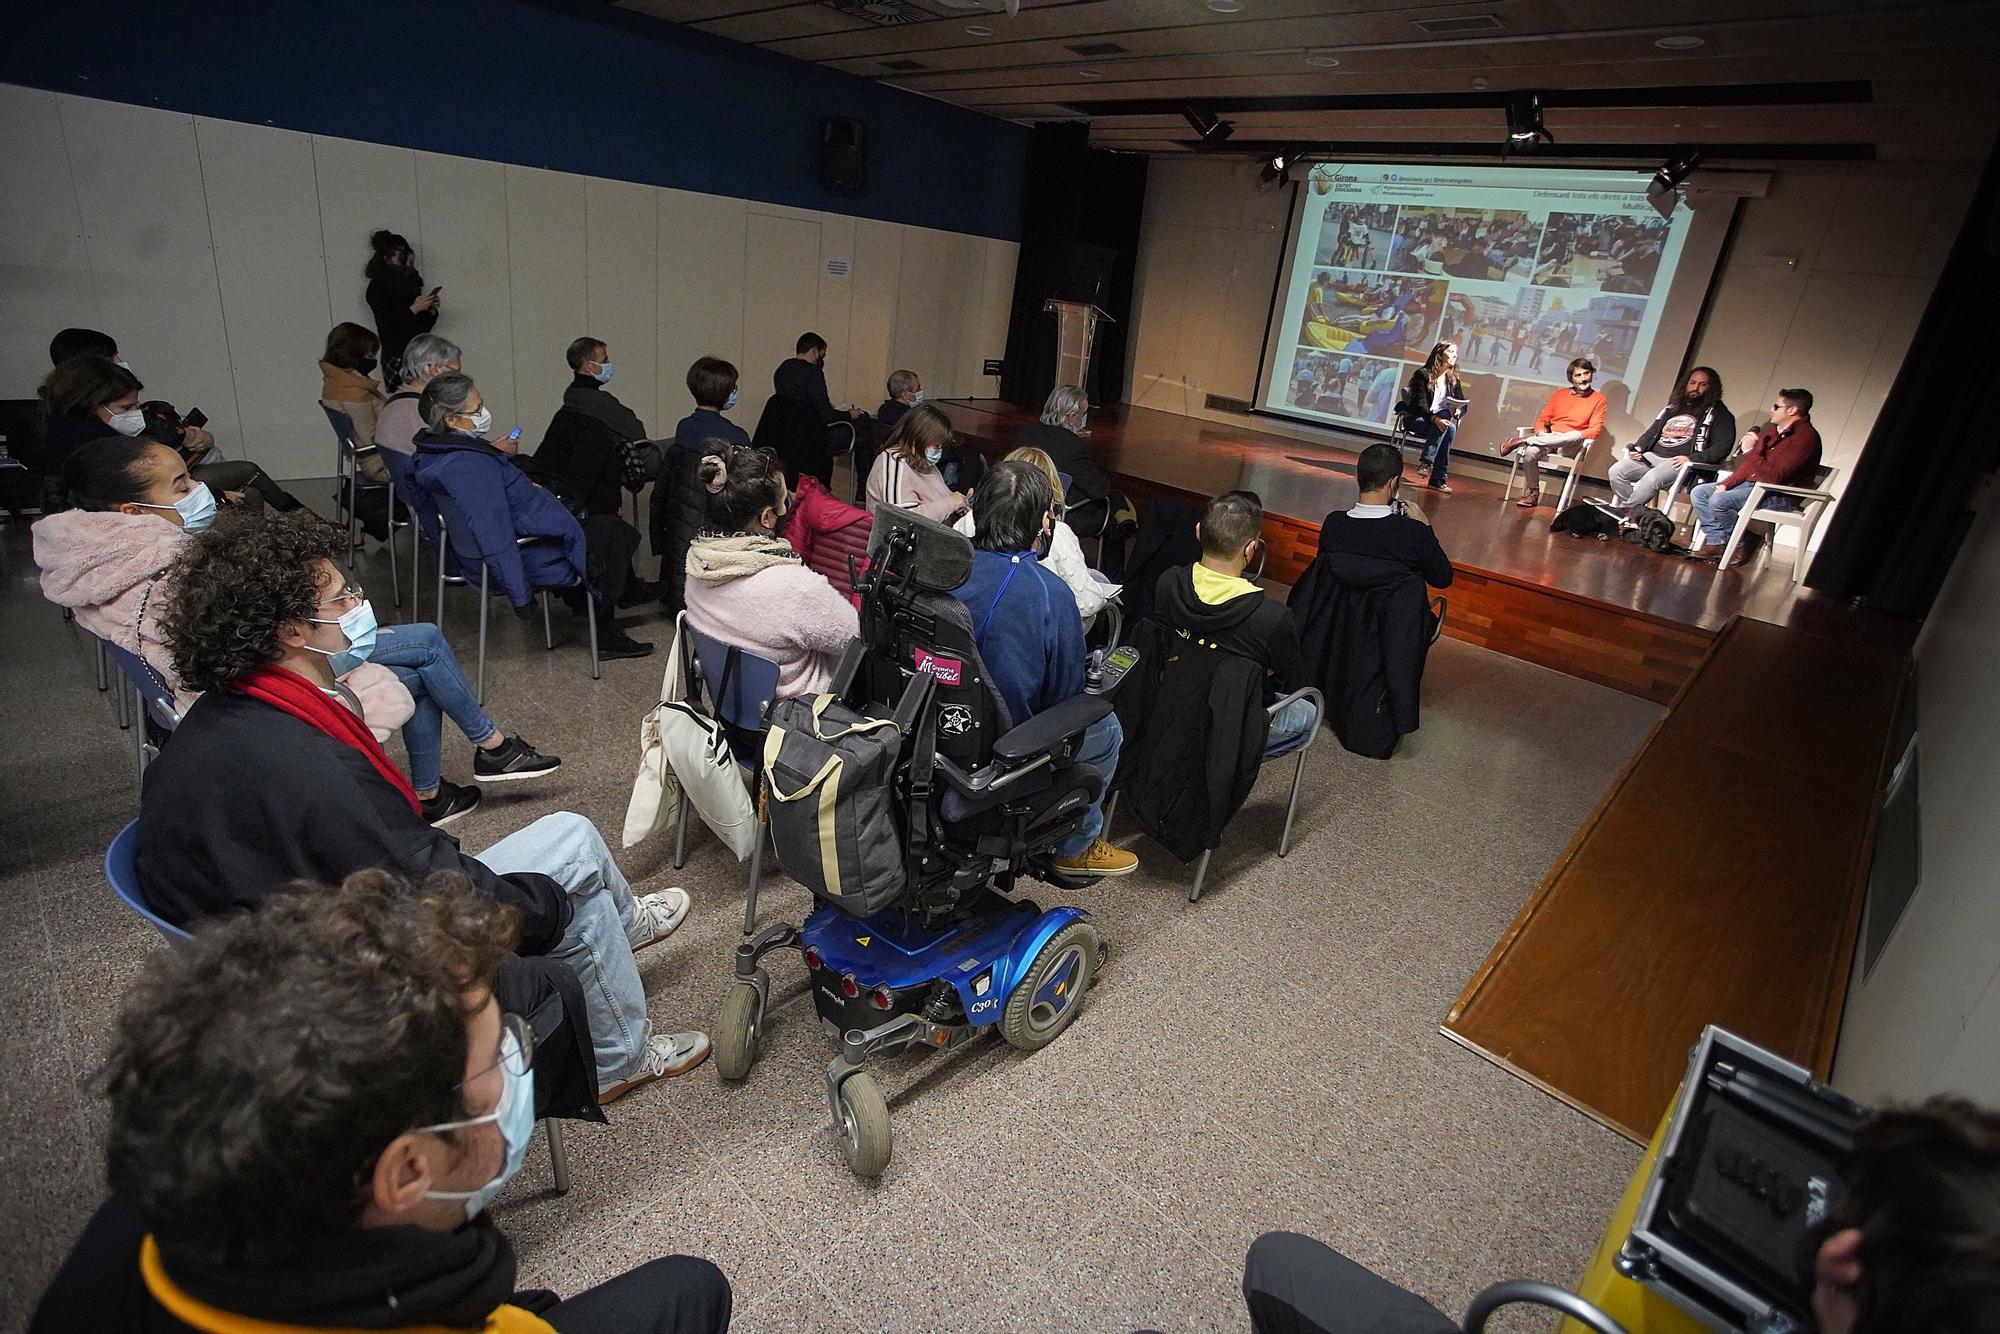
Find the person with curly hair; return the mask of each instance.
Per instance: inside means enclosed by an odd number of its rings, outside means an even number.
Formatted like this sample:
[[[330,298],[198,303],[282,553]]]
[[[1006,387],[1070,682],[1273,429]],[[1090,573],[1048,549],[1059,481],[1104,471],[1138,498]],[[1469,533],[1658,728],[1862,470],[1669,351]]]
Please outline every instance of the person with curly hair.
[[[517,1291],[517,1255],[487,1207],[523,1165],[538,1112],[537,1027],[500,982],[520,920],[461,876],[440,872],[415,885],[386,871],[366,870],[333,888],[304,884],[273,895],[259,910],[205,928],[185,949],[157,952],[127,995],[96,1087],[110,1104],[105,1149],[108,1195],[47,1290],[29,1327],[35,1333],[125,1330],[479,1329],[517,1334],[700,1334],[727,1329],[732,1301],[728,1281],[710,1261],[682,1255],[658,1258],[563,1301],[547,1291]]]
[[[344,535],[277,515],[214,527],[190,540],[168,591],[160,629],[182,683],[202,692],[147,775],[138,824],[137,879],[151,909],[182,927],[259,904],[279,886],[294,879],[336,880],[365,867],[387,867],[414,876],[455,870],[522,915],[521,953],[556,959],[571,973],[573,1017],[591,1054],[597,1100],[607,1102],[644,1083],[695,1068],[709,1053],[702,1032],[654,1033],[633,955],[678,930],[689,909],[689,895],[675,887],[636,897],[595,827],[576,813],[550,814],[470,857],[450,835],[426,822],[416,794],[367,729],[334,678],[345,662],[367,657],[377,638],[371,607],[336,564]]]

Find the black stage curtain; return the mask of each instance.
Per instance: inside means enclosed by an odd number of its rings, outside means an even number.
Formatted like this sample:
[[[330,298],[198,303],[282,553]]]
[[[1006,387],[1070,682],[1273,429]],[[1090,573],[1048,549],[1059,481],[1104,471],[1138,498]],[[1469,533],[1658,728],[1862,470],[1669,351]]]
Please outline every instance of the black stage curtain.
[[[1996,146],[1904,363],[1878,417],[1805,582],[1833,596],[1854,598],[1885,613],[1919,618],[1926,614],[1972,520],[1970,505],[1981,477],[2000,463],[2000,439],[1980,424],[1986,414],[1979,400],[1989,382],[1975,369],[1989,355],[1979,339],[2000,300],[2000,143]]]
[[[1089,385],[1084,386],[1093,401],[1117,402],[1125,398],[1125,371],[1135,267],[1148,164],[1145,156],[1090,149],[1085,122],[1042,123],[1034,127],[1026,183],[1022,234],[1000,395],[1012,404],[1038,411],[1055,383],[1056,318],[1042,309],[1048,299],[1093,301],[1116,321],[1099,324]]]

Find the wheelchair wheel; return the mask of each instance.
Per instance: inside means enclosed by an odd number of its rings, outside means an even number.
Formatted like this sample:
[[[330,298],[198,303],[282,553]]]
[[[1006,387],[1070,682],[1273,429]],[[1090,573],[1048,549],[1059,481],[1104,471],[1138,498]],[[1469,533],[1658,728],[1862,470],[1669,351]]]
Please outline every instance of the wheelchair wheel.
[[[892,1151],[892,1134],[886,1100],[875,1080],[864,1071],[853,1074],[841,1083],[838,1097],[840,1116],[839,1132],[843,1154],[851,1171],[860,1178],[879,1177],[888,1164]]]
[[[762,1006],[759,988],[750,982],[734,981],[729,987],[712,1031],[713,1050],[718,1075],[724,1080],[739,1081],[746,1078],[756,1058],[761,1034]]]
[[[1003,1038],[1016,1049],[1032,1052],[1046,1046],[1064,1031],[1073,1020],[1094,977],[1101,952],[1096,928],[1081,921],[1068,924],[1045,944],[1010,997],[999,1026]]]

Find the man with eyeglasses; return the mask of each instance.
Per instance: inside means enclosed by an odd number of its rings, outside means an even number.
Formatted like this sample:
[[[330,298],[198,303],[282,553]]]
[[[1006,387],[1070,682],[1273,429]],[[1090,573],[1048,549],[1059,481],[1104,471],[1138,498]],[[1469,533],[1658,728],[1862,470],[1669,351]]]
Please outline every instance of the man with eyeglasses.
[[[1780,389],[1771,407],[1771,419],[1760,432],[1743,436],[1744,454],[1734,471],[1720,481],[1696,485],[1690,496],[1697,522],[1697,544],[1688,554],[1695,559],[1716,559],[1725,548],[1755,483],[1789,486],[1811,485],[1821,457],[1821,440],[1809,417],[1814,395],[1804,388]],[[1774,509],[1796,509],[1797,501],[1781,494],[1766,494],[1761,505]],[[1747,534],[1732,558],[1731,566],[1740,565],[1753,548],[1754,536]]]
[[[533,1027],[503,1007],[494,975],[514,944],[520,918],[460,875],[436,874],[418,886],[373,869],[332,888],[302,885],[273,895],[256,911],[210,925],[184,949],[157,952],[127,995],[98,1085],[110,1103],[105,1165],[109,1193],[46,1292],[29,1328],[35,1334],[80,1331],[247,1331],[481,1329],[497,1334],[694,1334],[728,1328],[730,1285],[713,1263],[684,1255],[659,1258],[566,1300],[544,1291],[517,1292],[517,1255],[486,1208],[524,1164],[537,1116]]]
[[[183,685],[202,692],[147,775],[137,832],[136,879],[150,907],[171,923],[189,927],[260,904],[291,880],[334,881],[367,867],[387,867],[416,879],[439,870],[465,875],[490,898],[519,912],[522,962],[559,993],[566,1014],[564,1079],[549,1089],[557,1111],[584,1115],[646,1083],[694,1069],[710,1051],[705,1033],[655,1031],[634,954],[664,941],[686,920],[690,897],[678,887],[635,896],[594,825],[572,812],[548,814],[473,855],[425,820],[411,785],[363,725],[335,675],[372,650],[375,633],[370,605],[355,602],[339,565],[344,535],[320,525],[269,515],[212,527],[191,540],[166,583],[160,629]]]

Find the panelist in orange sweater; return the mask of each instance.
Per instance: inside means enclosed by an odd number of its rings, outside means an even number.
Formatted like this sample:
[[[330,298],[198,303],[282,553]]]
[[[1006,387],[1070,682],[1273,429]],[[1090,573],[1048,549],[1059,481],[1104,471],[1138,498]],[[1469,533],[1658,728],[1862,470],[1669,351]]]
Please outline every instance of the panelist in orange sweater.
[[[1540,503],[1540,461],[1551,448],[1595,440],[1604,427],[1607,399],[1591,387],[1596,367],[1590,360],[1580,357],[1570,361],[1567,372],[1570,387],[1554,390],[1536,419],[1534,432],[1509,441],[1501,450],[1503,457],[1520,449],[1527,487],[1517,505],[1531,509]]]

